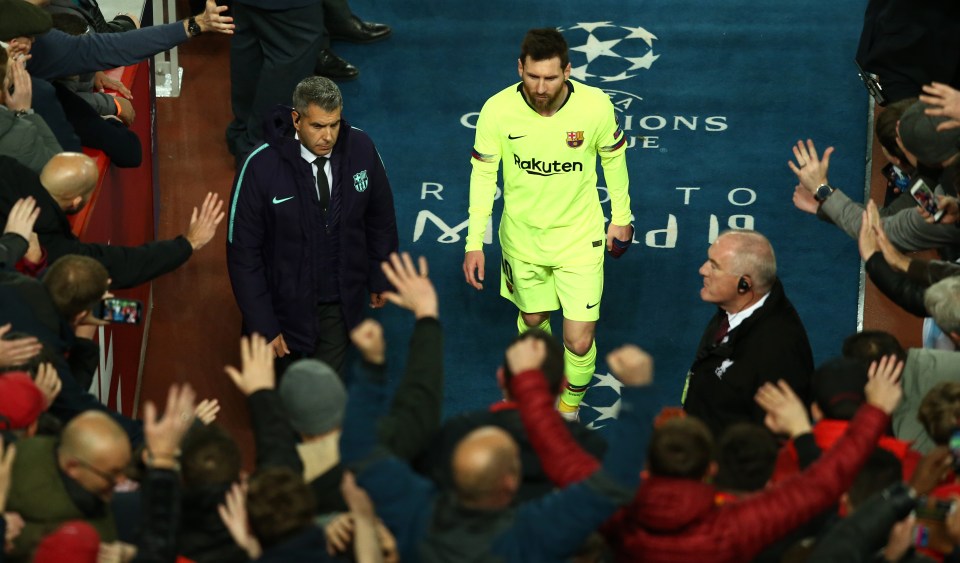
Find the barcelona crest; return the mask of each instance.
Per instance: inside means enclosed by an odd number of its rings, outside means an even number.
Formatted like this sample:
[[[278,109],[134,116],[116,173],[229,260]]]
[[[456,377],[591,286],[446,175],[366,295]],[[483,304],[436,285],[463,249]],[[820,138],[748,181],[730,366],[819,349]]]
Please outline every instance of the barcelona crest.
[[[572,148],[576,148],[581,146],[584,141],[584,131],[568,131],[566,141],[568,146]]]
[[[368,186],[368,179],[367,170],[363,170],[353,175],[354,186],[357,192],[362,192],[366,190]]]

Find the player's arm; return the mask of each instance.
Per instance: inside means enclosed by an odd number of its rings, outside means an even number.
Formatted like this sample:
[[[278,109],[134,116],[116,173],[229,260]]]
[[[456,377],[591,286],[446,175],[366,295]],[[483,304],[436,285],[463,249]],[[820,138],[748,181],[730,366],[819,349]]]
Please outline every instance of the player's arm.
[[[466,244],[466,252],[463,268],[467,283],[478,289],[482,289],[485,265],[483,253],[483,241],[487,225],[491,216],[497,189],[497,176],[501,155],[500,141],[495,120],[491,114],[490,101],[481,110],[477,124],[475,140],[471,158],[472,168],[470,180],[469,206],[468,210],[469,216]]]
[[[605,104],[605,108],[601,110],[602,122],[600,126],[596,150],[600,157],[611,205],[611,219],[607,234],[607,248],[614,257],[620,257],[628,248],[634,234],[630,225],[632,216],[630,211],[629,182],[626,160],[626,135],[619,126],[615,111],[608,99]],[[616,240],[627,241],[627,245],[615,245]]]

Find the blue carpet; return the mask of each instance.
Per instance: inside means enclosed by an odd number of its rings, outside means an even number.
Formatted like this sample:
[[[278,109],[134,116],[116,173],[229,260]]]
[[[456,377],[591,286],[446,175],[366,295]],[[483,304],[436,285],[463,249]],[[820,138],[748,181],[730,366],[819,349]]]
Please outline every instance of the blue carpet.
[[[598,384],[588,392],[583,420],[605,419],[618,398],[602,357],[616,345],[633,341],[653,353],[656,363],[657,390],[664,405],[676,404],[699,337],[714,309],[699,300],[699,270],[715,232],[731,226],[751,226],[769,236],[777,253],[780,276],[809,333],[818,363],[839,353],[840,339],[856,330],[859,265],[855,242],[791,206],[794,177],[785,164],[797,139],[811,137],[821,146],[836,145],[830,181],[855,197],[863,192],[867,99],[852,62],[865,2],[799,1],[773,4],[752,0],[717,2],[674,0],[620,2],[502,1],[468,4],[430,0],[356,0],[353,7],[363,18],[392,23],[395,32],[388,41],[370,46],[334,45],[339,53],[362,68],[359,81],[343,85],[346,119],[367,131],[378,144],[395,192],[402,249],[428,257],[440,297],[446,336],[446,414],[482,407],[499,398],[493,375],[515,330],[516,309],[499,295],[498,244],[487,246],[487,287],[480,293],[465,285],[461,271],[466,222],[473,120],[488,96],[517,81],[516,64],[521,39],[528,27],[559,26],[568,40],[575,74],[584,82],[609,90],[633,146],[627,151],[637,243],[621,261],[607,260],[605,289],[598,332]],[[410,320],[394,309],[380,313],[393,351],[404,355]]]

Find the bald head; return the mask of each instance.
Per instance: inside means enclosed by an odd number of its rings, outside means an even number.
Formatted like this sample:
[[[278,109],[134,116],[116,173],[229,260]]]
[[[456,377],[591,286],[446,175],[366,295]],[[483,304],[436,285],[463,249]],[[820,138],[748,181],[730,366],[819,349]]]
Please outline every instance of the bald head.
[[[748,230],[732,230],[721,233],[718,239],[722,238],[727,242],[731,243],[733,266],[735,270],[750,277],[755,285],[757,292],[763,294],[768,293],[776,278],[776,261],[774,251],[770,242],[764,235],[756,231]]]
[[[123,428],[107,414],[99,411],[86,411],[73,419],[65,426],[62,433],[60,450],[65,453],[86,458],[106,450],[116,449],[130,451],[129,439]]]
[[[452,462],[454,481],[459,500],[466,506],[480,508],[504,508],[510,504],[519,484],[521,467],[518,446],[511,436],[501,428],[488,426],[473,431],[461,440],[454,451]]]
[[[131,460],[131,447],[127,434],[108,414],[98,411],[86,411],[73,419],[64,427],[58,451],[58,463],[62,471],[85,490],[108,502],[116,485],[125,479],[125,471]]]
[[[93,159],[83,153],[63,152],[54,156],[44,167],[40,176],[41,183],[65,211],[75,207],[78,211],[96,185],[99,174],[97,167]]]

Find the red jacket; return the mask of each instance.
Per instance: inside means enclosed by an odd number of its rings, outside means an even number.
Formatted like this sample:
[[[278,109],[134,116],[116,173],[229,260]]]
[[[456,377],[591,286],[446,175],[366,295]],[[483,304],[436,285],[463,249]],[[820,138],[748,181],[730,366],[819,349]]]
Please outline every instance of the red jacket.
[[[888,436],[882,436],[877,445],[891,453],[899,459],[902,465],[903,481],[909,481],[922,455],[911,448],[911,442],[901,440]],[[824,451],[832,447],[835,442],[842,437],[850,421],[829,419],[825,419],[815,425],[813,431],[816,444],[820,449]],[[771,480],[775,482],[782,480],[786,477],[800,471],[798,455],[791,441],[780,450],[774,474]]]
[[[877,408],[865,404],[858,412],[845,435],[810,468],[770,488],[737,502],[716,506],[716,488],[695,480],[652,476],[641,484],[632,503],[622,509],[600,529],[622,561],[643,561],[647,563],[737,563],[751,560],[761,551],[831,506],[850,485],[889,423],[889,417]],[[585,479],[599,467],[598,461],[578,448],[553,407],[553,400],[542,377],[514,378],[511,392],[520,404],[524,425],[549,477],[560,487]]]

